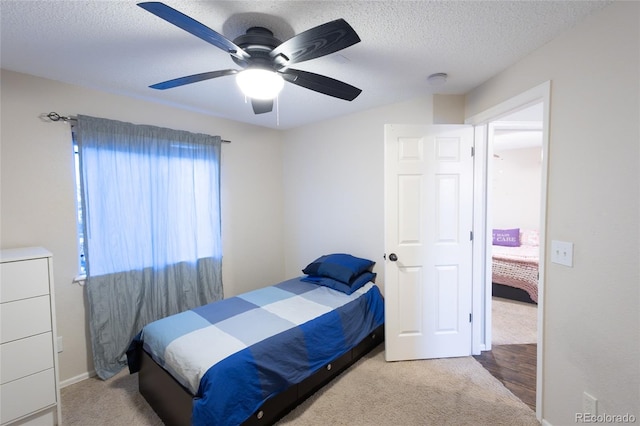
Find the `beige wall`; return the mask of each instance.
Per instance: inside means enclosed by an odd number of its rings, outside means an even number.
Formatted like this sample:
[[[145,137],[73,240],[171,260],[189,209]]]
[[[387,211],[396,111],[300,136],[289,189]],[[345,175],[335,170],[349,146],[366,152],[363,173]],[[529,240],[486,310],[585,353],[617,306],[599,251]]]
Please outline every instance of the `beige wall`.
[[[432,95],[426,95],[410,101],[387,106],[287,131],[284,136],[283,164],[284,168],[285,254],[287,276],[301,275],[301,269],[318,256],[332,252],[345,252],[377,261],[374,271],[378,273],[377,282],[383,289],[384,219],[384,124],[431,124],[433,114]]]
[[[463,95],[449,95],[433,94],[433,124],[464,124],[465,96]]]
[[[233,142],[222,146],[221,190],[222,194],[223,279],[226,296],[231,296],[284,279],[283,246],[282,144],[278,132],[79,87],[3,70],[1,76],[1,169],[0,248],[37,245],[45,247],[53,252],[58,334],[63,337],[64,350],[60,355],[60,377],[62,382],[80,379],[93,370],[88,335],[84,287],[71,283],[77,273],[77,243],[73,154],[69,124],[53,123],[38,117],[53,110],[62,114],[83,114],[218,135]]]
[[[582,395],[585,390],[598,399],[599,414],[632,414],[640,418],[640,350],[639,198],[640,92],[640,2],[616,2],[468,94],[466,104],[466,116],[470,117],[547,80],[551,80],[550,129],[547,213],[547,246],[544,324],[544,384],[543,419],[551,425],[575,424],[575,413],[582,412]],[[549,244],[552,239],[574,242],[574,268],[549,263]]]

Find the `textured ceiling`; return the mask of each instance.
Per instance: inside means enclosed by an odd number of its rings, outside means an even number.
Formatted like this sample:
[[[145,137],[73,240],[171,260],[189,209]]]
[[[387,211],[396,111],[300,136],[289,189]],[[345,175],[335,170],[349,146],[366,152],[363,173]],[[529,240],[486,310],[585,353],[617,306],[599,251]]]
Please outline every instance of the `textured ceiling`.
[[[359,87],[364,92],[352,102],[343,101],[286,83],[272,113],[255,115],[231,76],[162,91],[150,90],[149,85],[181,76],[237,67],[228,54],[138,7],[135,1],[0,1],[0,64],[2,68],[171,105],[212,115],[273,128],[289,128],[408,99],[427,93],[462,94],[477,86],[554,38],[592,13],[606,6],[607,2],[567,1],[239,1],[201,1],[167,0],[163,2],[233,40],[252,26],[268,27],[283,41],[307,29],[343,17],[355,30],[363,41],[337,53],[298,64],[294,68],[325,75]],[[449,73],[445,86],[430,87],[426,77],[437,72]],[[65,114],[75,114],[83,111],[58,111]]]

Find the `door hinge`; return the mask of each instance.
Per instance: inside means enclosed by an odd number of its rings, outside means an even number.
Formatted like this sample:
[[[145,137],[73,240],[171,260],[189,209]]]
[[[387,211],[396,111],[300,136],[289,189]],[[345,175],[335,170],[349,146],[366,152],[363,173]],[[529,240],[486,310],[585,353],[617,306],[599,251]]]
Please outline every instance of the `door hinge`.
[[[473,231],[470,231],[470,241],[473,241]]]
[[[469,316],[469,321],[471,324],[472,320],[472,313],[470,313]]]
[[[471,148],[471,156],[474,157],[475,155],[475,148],[473,145]]]

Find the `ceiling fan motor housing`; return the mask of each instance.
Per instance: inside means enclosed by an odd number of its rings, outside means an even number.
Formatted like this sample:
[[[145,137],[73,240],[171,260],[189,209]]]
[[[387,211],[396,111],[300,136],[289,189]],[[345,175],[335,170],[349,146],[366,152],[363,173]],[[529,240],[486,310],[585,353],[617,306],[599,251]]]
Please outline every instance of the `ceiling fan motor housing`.
[[[251,57],[246,60],[231,56],[235,63],[244,68],[250,67],[255,68],[262,68],[276,71],[285,65],[286,59],[279,56],[275,58],[271,57],[269,53],[283,42],[273,36],[273,32],[265,27],[250,27],[245,34],[236,38],[233,42],[247,52]]]

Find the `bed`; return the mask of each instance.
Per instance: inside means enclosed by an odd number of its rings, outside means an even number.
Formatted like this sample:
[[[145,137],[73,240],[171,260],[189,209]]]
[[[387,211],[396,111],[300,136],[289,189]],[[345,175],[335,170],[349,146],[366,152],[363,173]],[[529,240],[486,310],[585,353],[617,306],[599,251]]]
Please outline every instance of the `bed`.
[[[383,341],[384,303],[381,293],[374,283],[373,262],[355,269],[354,273],[327,274],[321,265],[327,261],[328,254],[314,261],[303,270],[306,275],[164,318],[145,326],[132,343],[127,354],[130,372],[139,372],[139,390],[166,425],[231,425],[272,424],[357,360]]]
[[[539,235],[537,230],[531,230],[516,228],[512,229],[494,229],[493,234],[492,259],[492,276],[493,296],[507,298],[537,304],[538,300]]]

